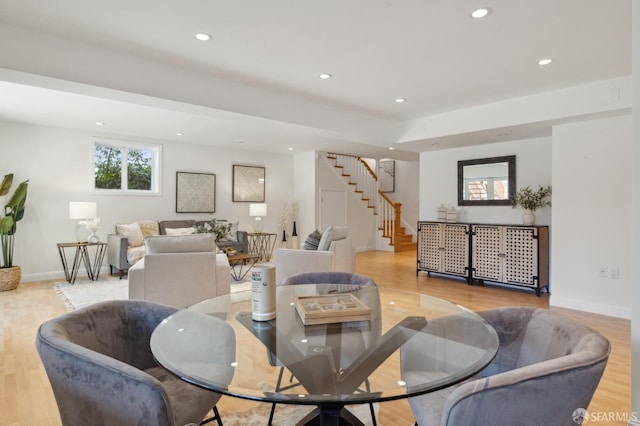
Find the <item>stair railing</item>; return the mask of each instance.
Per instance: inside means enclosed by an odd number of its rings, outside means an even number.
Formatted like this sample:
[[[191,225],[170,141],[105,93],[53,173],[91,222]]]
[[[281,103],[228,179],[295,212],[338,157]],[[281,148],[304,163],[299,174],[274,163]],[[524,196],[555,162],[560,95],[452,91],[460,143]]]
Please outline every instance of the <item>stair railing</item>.
[[[367,203],[368,207],[373,209],[373,214],[377,216],[377,228],[382,231],[382,236],[390,239],[390,244],[394,247],[394,251],[400,251],[401,219],[401,203],[395,203],[391,200],[378,187],[378,179],[376,174],[365,160],[358,156],[334,153],[327,153],[327,158],[335,161],[335,167],[342,169],[341,175],[348,178],[348,184],[353,185],[355,193],[360,193],[363,200]]]

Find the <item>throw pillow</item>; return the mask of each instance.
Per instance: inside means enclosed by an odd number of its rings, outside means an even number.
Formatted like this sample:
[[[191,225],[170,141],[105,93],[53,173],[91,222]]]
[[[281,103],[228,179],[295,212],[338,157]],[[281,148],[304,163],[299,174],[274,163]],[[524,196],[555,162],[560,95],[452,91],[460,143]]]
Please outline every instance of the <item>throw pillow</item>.
[[[144,238],[140,227],[137,221],[129,224],[116,224],[116,234],[127,237],[129,247],[138,247],[144,245]]]
[[[141,230],[144,238],[150,235],[159,235],[159,226],[158,221],[154,220],[139,220],[135,222],[137,222]]]
[[[318,246],[318,250],[329,250],[332,241],[340,240],[347,237],[348,227],[345,225],[334,225],[329,227],[323,232]]]
[[[302,245],[302,249],[305,250],[318,250],[319,243],[322,236],[318,230],[314,230],[307,238]]]
[[[193,227],[189,227],[187,228],[167,228],[165,229],[166,235],[171,235],[175,236],[186,235],[194,234],[195,232],[195,228]]]
[[[234,242],[238,241],[237,237],[237,233],[239,225],[239,221],[235,221],[237,222],[231,222],[230,225],[231,225],[228,231],[225,235],[224,239],[228,241]]]

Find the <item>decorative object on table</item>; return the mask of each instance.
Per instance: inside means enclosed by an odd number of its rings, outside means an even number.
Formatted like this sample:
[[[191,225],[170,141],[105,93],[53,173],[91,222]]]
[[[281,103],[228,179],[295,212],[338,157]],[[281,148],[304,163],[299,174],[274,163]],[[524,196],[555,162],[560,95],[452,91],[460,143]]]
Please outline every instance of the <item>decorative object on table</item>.
[[[230,247],[224,247],[222,251],[228,256],[232,256],[237,254],[237,251]]]
[[[97,243],[97,238],[92,230],[93,228],[97,229],[97,225],[93,225],[100,222],[94,222],[94,219],[97,219],[97,204],[94,202],[69,202],[69,219],[80,219],[76,226],[75,236],[78,242],[89,242],[89,237],[95,237]]]
[[[228,222],[224,220],[219,220],[215,218],[212,218],[208,221],[206,221],[201,224],[196,226],[195,233],[211,233],[216,235],[216,241],[224,239],[231,229],[232,223]]]
[[[271,266],[264,266],[262,267],[254,267],[252,271],[252,319],[255,321],[267,321],[276,318],[276,294],[275,271],[275,267]]]
[[[0,266],[0,291],[15,290],[19,284],[21,279],[21,267],[13,265],[14,236],[17,229],[16,225],[18,221],[22,219],[24,214],[28,185],[28,179],[19,184],[0,214],[0,239],[3,257]],[[6,196],[9,192],[13,182],[13,174],[6,174],[0,186],[0,197]]]
[[[546,206],[551,206],[551,202],[550,198],[551,194],[551,186],[544,187],[540,184],[537,190],[534,190],[529,186],[519,189],[514,196],[512,201],[512,205],[514,208],[518,206],[522,207],[524,211],[522,218],[524,225],[530,226],[535,223],[535,211]]]
[[[281,248],[287,248],[286,229],[288,223],[290,218],[291,213],[289,208],[287,204],[285,203],[282,214],[280,216],[280,228],[282,229],[282,233]]]
[[[296,296],[295,301],[295,308],[302,321],[306,325],[336,323],[340,322],[369,320],[371,317],[371,309],[352,294],[348,293],[338,294],[314,296]]]
[[[267,205],[264,203],[253,203],[249,205],[249,213],[250,217],[254,217],[254,233],[262,233],[262,217],[265,217],[267,214]]]
[[[455,208],[456,207],[450,206],[448,210],[446,212],[446,222],[449,223],[456,223],[457,221],[457,212]]]
[[[441,204],[436,210],[436,220],[439,221],[443,221],[443,222],[447,220],[447,208],[443,205],[445,204]]]
[[[232,198],[232,202],[246,202],[265,203],[265,167],[233,165]]]
[[[185,172],[176,172],[176,213],[215,213],[215,198],[216,174]]]
[[[291,206],[291,219],[293,223],[292,227],[291,242],[291,248],[295,249],[299,249],[298,236],[296,226],[296,222],[298,207],[297,203],[294,201]]]
[[[395,160],[381,160],[379,164],[379,170],[378,177],[379,187],[382,192],[395,192]]]

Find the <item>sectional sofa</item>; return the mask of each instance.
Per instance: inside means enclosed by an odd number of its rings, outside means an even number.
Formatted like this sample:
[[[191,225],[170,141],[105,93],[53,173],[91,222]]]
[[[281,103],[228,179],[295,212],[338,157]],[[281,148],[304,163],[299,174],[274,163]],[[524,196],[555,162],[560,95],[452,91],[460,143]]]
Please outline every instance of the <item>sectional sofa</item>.
[[[197,226],[203,226],[207,221],[185,220],[140,220],[132,222],[116,224],[116,233],[108,235],[107,259],[112,275],[116,269],[121,279],[124,272],[128,271],[130,267],[144,257],[146,252],[145,241],[146,237],[158,235],[186,235],[194,233]],[[230,247],[239,252],[248,252],[248,241],[247,232],[237,230],[238,222],[232,222],[231,231],[223,238],[219,239],[215,242],[220,249]]]

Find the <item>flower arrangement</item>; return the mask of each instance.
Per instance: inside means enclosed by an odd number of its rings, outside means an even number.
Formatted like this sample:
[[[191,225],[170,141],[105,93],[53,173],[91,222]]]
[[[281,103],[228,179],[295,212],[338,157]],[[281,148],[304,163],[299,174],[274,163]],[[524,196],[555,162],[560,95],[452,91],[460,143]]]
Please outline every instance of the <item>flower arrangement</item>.
[[[196,233],[212,233],[216,235],[216,241],[224,239],[231,229],[232,224],[224,220],[220,220],[213,218],[211,220],[207,221],[200,225],[196,226]]]
[[[538,189],[534,190],[529,186],[519,189],[516,193],[512,201],[512,207],[520,206],[526,210],[529,210],[533,212],[540,208],[551,205],[550,194],[551,196],[551,186],[544,187],[539,185]]]

